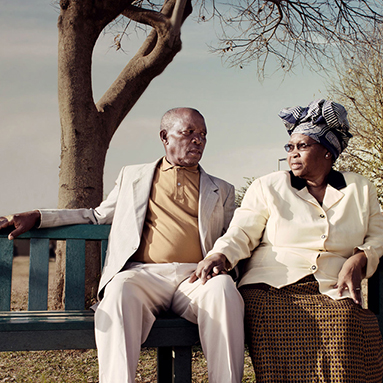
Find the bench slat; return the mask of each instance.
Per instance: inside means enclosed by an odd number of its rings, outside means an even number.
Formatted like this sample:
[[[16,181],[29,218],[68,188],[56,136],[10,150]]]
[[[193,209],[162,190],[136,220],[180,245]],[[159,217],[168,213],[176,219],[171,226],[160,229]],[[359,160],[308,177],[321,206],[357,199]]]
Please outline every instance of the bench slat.
[[[30,261],[29,284],[29,289],[28,310],[47,310],[48,294],[48,284],[49,262],[49,239],[40,239],[32,238],[30,241]]]
[[[111,225],[89,225],[86,224],[82,225],[72,225],[48,228],[36,229],[31,230],[17,237],[21,239],[40,238],[47,238],[55,240],[78,239],[97,240],[108,239],[109,234]],[[5,229],[1,230],[0,238],[6,237],[14,229],[10,228]]]
[[[85,240],[75,239],[70,239],[66,241],[66,267],[65,290],[65,310],[80,310],[84,309],[85,305]]]
[[[13,251],[13,241],[9,241],[6,235],[4,238],[0,238],[0,255],[1,253],[0,262],[0,310],[10,310],[11,294],[12,273]]]

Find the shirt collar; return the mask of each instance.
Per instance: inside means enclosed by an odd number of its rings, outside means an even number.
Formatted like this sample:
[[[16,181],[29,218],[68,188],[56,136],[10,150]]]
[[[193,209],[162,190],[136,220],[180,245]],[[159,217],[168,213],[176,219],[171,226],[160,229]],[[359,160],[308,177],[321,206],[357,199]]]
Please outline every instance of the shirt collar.
[[[343,174],[339,172],[332,169],[331,170],[327,180],[328,184],[335,188],[335,189],[340,190],[346,187],[347,185],[344,178]],[[295,176],[294,175],[292,171],[289,171],[290,175],[291,182],[291,186],[299,190],[300,190],[307,186],[306,180],[303,179]]]
[[[167,160],[166,157],[163,157],[163,159],[160,163],[160,168],[162,171],[166,171],[170,169],[178,169],[176,168],[184,169],[187,171],[194,173],[200,172],[199,171],[199,164],[189,167],[174,165],[170,164]]]

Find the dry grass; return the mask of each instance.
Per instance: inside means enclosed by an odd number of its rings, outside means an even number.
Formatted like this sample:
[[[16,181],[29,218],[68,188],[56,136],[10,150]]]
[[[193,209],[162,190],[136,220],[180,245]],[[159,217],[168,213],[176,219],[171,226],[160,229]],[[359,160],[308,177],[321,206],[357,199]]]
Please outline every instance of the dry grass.
[[[96,350],[63,350],[61,351],[6,352],[1,354],[0,363],[0,382],[62,383],[98,382],[98,367]],[[28,268],[29,257],[19,256],[14,258],[12,297],[12,310],[25,310],[27,305]],[[149,348],[142,350],[136,377],[136,382],[156,383],[156,349]],[[192,368],[193,374],[192,383],[208,383],[206,361],[200,347],[193,348]],[[254,375],[249,356],[246,351],[245,364],[245,374],[242,382],[255,382]],[[50,261],[50,286],[54,283],[55,263]]]

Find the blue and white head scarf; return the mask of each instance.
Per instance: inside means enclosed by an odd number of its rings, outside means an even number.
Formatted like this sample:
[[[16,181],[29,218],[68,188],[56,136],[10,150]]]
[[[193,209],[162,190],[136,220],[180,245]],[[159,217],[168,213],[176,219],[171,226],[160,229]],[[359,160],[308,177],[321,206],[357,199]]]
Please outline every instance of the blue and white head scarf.
[[[327,100],[322,99],[313,101],[305,108],[299,106],[291,108],[282,109],[279,113],[279,116],[283,121],[290,136],[297,133],[305,135],[310,137],[328,149],[336,160],[340,154],[347,146],[348,142],[352,135],[349,131],[349,123],[347,119],[347,112],[343,106],[337,103]]]

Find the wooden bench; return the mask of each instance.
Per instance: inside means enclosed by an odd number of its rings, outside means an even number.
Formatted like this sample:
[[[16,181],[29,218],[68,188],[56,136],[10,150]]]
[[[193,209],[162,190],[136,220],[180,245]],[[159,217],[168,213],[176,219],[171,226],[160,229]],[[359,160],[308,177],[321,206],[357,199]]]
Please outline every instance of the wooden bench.
[[[18,238],[30,239],[30,258],[28,311],[10,311],[13,255],[14,249],[13,242],[6,239],[10,230],[0,231],[0,351],[58,350],[65,349],[95,349],[93,310],[85,310],[85,241],[101,241],[101,268],[104,263],[110,226],[106,225],[74,225],[54,228],[33,230],[22,235]],[[144,346],[157,348],[157,382],[165,383],[174,382],[191,382],[191,368],[192,346],[199,342],[198,330],[197,326],[181,318],[169,316],[157,319]],[[47,311],[48,291],[49,240],[66,240],[66,248],[65,311]]]
[[[28,311],[10,311],[13,253],[13,242],[6,239],[10,230],[0,231],[0,351],[54,350],[59,349],[95,349],[93,312],[84,309],[85,275],[85,240],[101,240],[101,265],[104,262],[110,226],[74,225],[47,229],[33,230],[20,236],[20,238],[30,239],[30,262]],[[144,346],[157,348],[157,382],[165,383],[174,382],[191,382],[191,347],[199,342],[198,329],[196,325],[177,317],[157,319]],[[66,240],[66,252],[65,311],[47,311],[48,287],[49,239]],[[383,335],[383,262],[381,262],[378,270],[369,281],[369,307],[378,317],[380,328]]]

